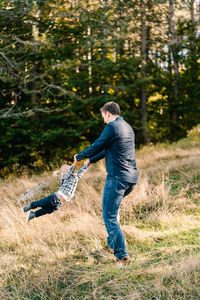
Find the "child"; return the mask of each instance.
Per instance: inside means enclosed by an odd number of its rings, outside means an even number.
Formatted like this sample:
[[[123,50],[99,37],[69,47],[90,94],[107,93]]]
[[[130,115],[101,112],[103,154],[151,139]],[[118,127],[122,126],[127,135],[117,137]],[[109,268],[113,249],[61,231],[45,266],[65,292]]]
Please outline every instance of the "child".
[[[60,171],[58,171],[61,175],[61,185],[58,191],[44,198],[37,201],[34,201],[27,205],[28,206],[23,207],[23,211],[26,212],[32,209],[36,208],[41,207],[41,209],[34,211],[30,211],[29,214],[27,218],[27,222],[36,217],[39,217],[46,214],[49,214],[59,209],[64,201],[70,201],[74,195],[78,181],[82,175],[86,172],[88,166],[84,165],[82,166],[78,172],[79,173],[74,173],[76,163],[73,163],[71,167],[67,165],[62,166]]]

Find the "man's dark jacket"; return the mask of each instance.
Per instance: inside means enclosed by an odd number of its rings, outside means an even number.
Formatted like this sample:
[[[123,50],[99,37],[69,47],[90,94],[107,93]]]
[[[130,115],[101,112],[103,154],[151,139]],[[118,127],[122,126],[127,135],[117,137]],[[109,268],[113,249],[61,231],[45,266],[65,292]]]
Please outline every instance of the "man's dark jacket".
[[[137,183],[137,172],[135,158],[135,140],[134,133],[130,125],[121,117],[117,117],[115,120],[109,123],[105,126],[103,131],[99,138],[90,146],[75,156],[78,161],[87,158],[93,163],[105,157],[106,166],[106,170],[109,175],[118,179],[121,180],[132,183]]]

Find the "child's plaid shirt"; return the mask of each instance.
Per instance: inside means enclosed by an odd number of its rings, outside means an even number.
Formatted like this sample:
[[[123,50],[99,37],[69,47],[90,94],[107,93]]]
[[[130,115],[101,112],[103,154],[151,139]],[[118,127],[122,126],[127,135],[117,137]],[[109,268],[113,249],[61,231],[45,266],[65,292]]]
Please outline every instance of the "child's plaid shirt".
[[[66,201],[70,201],[74,195],[78,181],[82,175],[86,172],[87,168],[86,166],[81,167],[77,174],[75,175],[73,174],[75,169],[73,166],[71,166],[68,172],[62,175],[61,182],[61,186],[58,191],[57,193],[62,196]]]

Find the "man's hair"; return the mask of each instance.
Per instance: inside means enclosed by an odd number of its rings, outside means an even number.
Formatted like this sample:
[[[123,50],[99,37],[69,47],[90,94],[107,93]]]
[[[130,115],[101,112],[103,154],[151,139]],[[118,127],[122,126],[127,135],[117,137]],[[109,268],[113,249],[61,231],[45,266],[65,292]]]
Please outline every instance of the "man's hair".
[[[108,102],[106,103],[105,103],[103,107],[100,108],[100,111],[106,113],[106,112],[110,112],[113,115],[120,115],[120,108],[118,104],[114,102]]]

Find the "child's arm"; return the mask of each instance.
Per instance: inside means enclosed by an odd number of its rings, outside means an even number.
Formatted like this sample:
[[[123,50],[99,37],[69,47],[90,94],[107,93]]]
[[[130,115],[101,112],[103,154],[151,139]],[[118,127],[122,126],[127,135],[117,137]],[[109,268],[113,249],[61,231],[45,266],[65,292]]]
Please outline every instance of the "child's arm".
[[[61,169],[61,181],[62,183],[62,179],[67,179],[70,175],[74,173],[76,163],[73,163],[70,168],[69,168],[67,172],[66,171],[66,166],[64,165]]]
[[[77,174],[77,177],[80,179],[83,174],[87,171],[87,168],[85,164],[83,167],[81,167]]]

